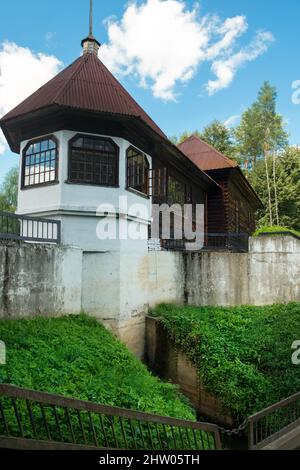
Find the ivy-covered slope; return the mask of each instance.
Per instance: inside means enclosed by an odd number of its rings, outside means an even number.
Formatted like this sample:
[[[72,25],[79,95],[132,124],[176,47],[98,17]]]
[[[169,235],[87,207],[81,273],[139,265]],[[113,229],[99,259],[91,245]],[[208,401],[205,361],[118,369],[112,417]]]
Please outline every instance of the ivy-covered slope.
[[[160,318],[177,345],[182,349],[197,367],[204,383],[209,391],[218,396],[225,407],[229,408],[235,417],[242,420],[251,414],[300,390],[300,365],[292,365],[292,346],[293,342],[300,339],[300,303],[293,303],[286,305],[278,305],[263,307],[247,307],[230,308],[208,307],[184,307],[180,308],[170,305],[162,305],[154,310],[153,315]]]
[[[152,375],[142,363],[131,354],[123,344],[95,320],[84,315],[55,318],[38,318],[27,320],[0,320],[0,340],[5,342],[7,350],[7,365],[0,365],[0,382],[12,384],[23,387],[111,405],[180,418],[195,419],[195,414],[174,386],[168,383],[164,383]]]

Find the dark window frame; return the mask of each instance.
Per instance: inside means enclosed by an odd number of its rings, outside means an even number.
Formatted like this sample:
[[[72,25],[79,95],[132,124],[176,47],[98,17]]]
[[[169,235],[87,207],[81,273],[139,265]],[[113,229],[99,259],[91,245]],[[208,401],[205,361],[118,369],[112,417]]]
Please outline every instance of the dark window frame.
[[[21,180],[21,184],[20,186],[21,190],[24,190],[55,185],[59,183],[59,177],[58,179],[59,171],[59,141],[55,135],[52,134],[36,138],[28,141],[26,145],[22,151],[22,157]],[[41,143],[48,140],[52,140],[55,144],[55,152],[56,152],[55,159],[55,179],[51,181],[47,181],[40,183],[36,183],[25,185],[26,169],[26,157],[28,157],[27,152],[31,145]],[[39,153],[44,153],[40,151],[41,152],[36,152],[31,155],[35,155]],[[39,175],[44,173],[46,172],[40,172]],[[52,152],[53,149],[47,150]]]
[[[148,159],[145,153],[135,147],[131,145],[127,148],[126,153],[125,165],[126,177],[126,190],[134,193],[139,196],[149,199],[150,197],[150,190],[149,186],[150,174],[150,164]],[[146,162],[146,166],[145,164],[144,169],[146,176],[146,180],[144,184],[145,184],[146,192],[141,191],[138,189],[129,184],[130,183],[129,178],[129,167],[128,162],[130,158],[135,158],[131,156],[129,156],[129,151],[134,151],[138,155],[143,157],[143,161]]]
[[[89,186],[104,187],[115,187],[115,188],[119,187],[119,169],[120,149],[118,145],[114,141],[114,140],[108,137],[102,137],[97,135],[93,135],[80,133],[74,136],[69,140],[68,145],[68,177],[66,183],[70,184],[79,185]],[[74,142],[81,138],[87,138],[97,140],[97,141],[108,142],[114,147],[116,151],[115,156],[115,183],[111,184],[96,183],[91,181],[83,181],[76,180],[71,178],[71,163],[73,146]]]

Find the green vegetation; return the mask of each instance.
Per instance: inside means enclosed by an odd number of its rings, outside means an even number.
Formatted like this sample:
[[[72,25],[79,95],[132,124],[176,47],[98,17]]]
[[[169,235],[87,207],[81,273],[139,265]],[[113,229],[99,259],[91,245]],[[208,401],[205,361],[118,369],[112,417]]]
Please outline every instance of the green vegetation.
[[[171,305],[162,305],[155,309],[153,314],[161,319],[168,332],[175,342],[187,355],[197,367],[200,375],[207,389],[220,398],[223,405],[230,410],[237,420],[242,421],[251,414],[300,390],[300,367],[292,364],[291,359],[292,352],[291,347],[294,341],[300,339],[300,303],[292,303],[287,305],[278,305],[263,307],[238,307],[234,308],[204,307],[183,307],[179,308]]]
[[[18,178],[19,172],[18,167],[11,169],[6,175],[3,183],[0,188],[0,211],[15,212],[17,205],[18,182]]]
[[[296,236],[299,237],[300,237],[300,232],[293,229],[287,228],[289,227],[273,226],[265,226],[255,231],[254,236],[258,236],[262,234],[263,233],[270,233],[275,235],[279,233],[281,235],[284,233],[286,233],[286,235],[290,235],[291,233]]]
[[[161,381],[150,374],[145,366],[129,352],[123,344],[94,319],[82,315],[57,318],[38,318],[27,320],[0,320],[0,339],[5,342],[7,350],[7,365],[0,367],[0,382],[12,384],[23,387],[48,392],[110,405],[117,406],[180,418],[195,419],[195,414],[181,396],[173,385]]]

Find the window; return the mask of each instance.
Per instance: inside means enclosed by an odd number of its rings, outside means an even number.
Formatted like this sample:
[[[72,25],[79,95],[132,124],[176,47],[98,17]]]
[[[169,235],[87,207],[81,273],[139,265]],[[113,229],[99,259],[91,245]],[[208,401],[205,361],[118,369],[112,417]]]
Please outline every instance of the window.
[[[119,151],[118,147],[112,140],[108,139],[90,136],[79,135],[70,141],[69,166],[69,181],[73,183],[98,185],[103,186],[118,186],[118,173]]]
[[[186,201],[186,197],[185,184],[179,181],[173,177],[169,175],[168,182],[168,201],[169,205],[177,204],[184,205]]]
[[[58,148],[56,139],[52,137],[47,138],[31,142],[26,146],[23,152],[22,188],[25,188],[37,185],[49,184],[52,183],[57,182],[58,172]]]
[[[143,194],[148,195],[149,193],[148,183],[149,181],[149,164],[147,158],[144,154],[140,152],[136,149],[130,147],[127,152],[127,188],[135,190]]]

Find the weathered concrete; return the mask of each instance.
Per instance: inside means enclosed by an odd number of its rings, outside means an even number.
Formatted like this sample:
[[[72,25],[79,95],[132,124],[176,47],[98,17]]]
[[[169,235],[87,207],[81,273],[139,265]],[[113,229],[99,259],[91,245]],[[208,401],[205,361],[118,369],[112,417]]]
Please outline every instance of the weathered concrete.
[[[156,319],[151,317],[147,317],[146,322],[146,358],[151,369],[162,378],[171,380],[174,383],[179,385],[180,389],[190,400],[192,404],[199,412],[204,417],[230,427],[234,426],[234,421],[229,411],[222,407],[220,400],[206,390],[198,373],[195,366],[191,362],[184,353],[176,348],[174,343],[161,323]]]
[[[212,305],[227,306],[252,305],[264,305],[296,301],[300,301],[300,241],[292,237],[272,236],[270,237],[251,238],[249,253],[210,252],[192,253],[153,252],[149,254],[150,258],[149,267],[149,287],[152,286],[149,301],[151,307],[160,302],[186,303],[192,305]]]
[[[37,315],[59,315],[65,313],[79,313],[81,309],[96,317],[117,334],[136,355],[142,356],[144,351],[145,319],[149,309],[162,302],[167,302],[176,304],[233,306],[246,304],[263,305],[283,302],[300,301],[300,241],[290,237],[274,237],[250,239],[250,253],[240,254],[222,252],[214,253],[200,253],[146,252],[131,246],[125,246],[119,251],[95,252],[86,252],[74,247],[50,246],[36,244],[0,243],[0,317],[19,317]]]
[[[106,326],[116,333],[126,343],[130,350],[140,357],[144,355],[145,317],[148,312],[148,254],[131,252],[115,253],[83,253],[83,273],[82,306],[83,310],[98,318]]]
[[[40,315],[54,315],[79,313],[81,309],[82,251],[75,248],[35,244],[15,243],[0,243],[0,318],[12,317],[16,318]]]

